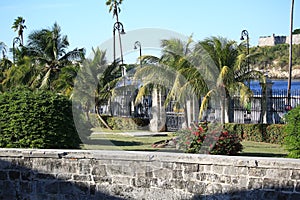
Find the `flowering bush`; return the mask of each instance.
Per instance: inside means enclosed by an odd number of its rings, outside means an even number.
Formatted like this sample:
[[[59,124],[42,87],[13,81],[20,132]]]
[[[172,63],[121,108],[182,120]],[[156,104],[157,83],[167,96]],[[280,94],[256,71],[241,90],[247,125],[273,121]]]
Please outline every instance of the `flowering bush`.
[[[222,155],[235,155],[243,149],[240,139],[236,133],[232,133],[228,131],[223,129],[223,126],[216,124],[212,124],[202,123],[195,127],[190,129],[181,130],[177,132],[178,136],[178,148],[188,153],[204,153]]]

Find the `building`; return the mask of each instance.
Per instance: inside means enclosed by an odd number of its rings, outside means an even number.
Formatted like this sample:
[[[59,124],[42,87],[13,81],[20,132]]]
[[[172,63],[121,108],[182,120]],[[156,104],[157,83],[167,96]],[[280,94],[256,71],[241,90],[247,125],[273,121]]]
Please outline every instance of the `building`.
[[[275,36],[275,34],[271,35],[273,36],[261,36],[258,41],[258,46],[274,46],[280,44],[285,44],[285,43],[289,44],[290,39],[289,36]],[[293,44],[300,44],[300,34],[294,34],[293,37]]]

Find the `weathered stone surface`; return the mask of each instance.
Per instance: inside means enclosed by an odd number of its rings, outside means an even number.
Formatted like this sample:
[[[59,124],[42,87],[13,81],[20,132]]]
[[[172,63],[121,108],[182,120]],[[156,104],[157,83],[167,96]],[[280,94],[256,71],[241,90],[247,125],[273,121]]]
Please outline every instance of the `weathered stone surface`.
[[[279,158],[262,158],[218,156],[186,154],[155,152],[96,151],[78,150],[33,150],[11,149],[0,149],[0,199],[59,199],[63,200],[72,199],[197,199],[205,198],[212,199],[299,199],[300,193],[300,160]]]

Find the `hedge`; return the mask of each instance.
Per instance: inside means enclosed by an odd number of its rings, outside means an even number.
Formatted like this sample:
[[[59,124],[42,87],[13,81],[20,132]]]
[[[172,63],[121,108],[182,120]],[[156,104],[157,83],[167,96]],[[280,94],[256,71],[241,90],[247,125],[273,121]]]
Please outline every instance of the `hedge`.
[[[281,124],[237,124],[229,123],[224,125],[227,130],[236,132],[242,139],[250,141],[260,142],[264,142],[276,144],[283,144],[286,133],[285,135],[284,127],[287,125]]]
[[[80,148],[80,139],[78,135],[73,121],[72,108],[72,102],[65,97],[49,91],[39,90],[41,91],[31,91],[22,87],[21,89],[0,94],[0,147],[27,148]]]

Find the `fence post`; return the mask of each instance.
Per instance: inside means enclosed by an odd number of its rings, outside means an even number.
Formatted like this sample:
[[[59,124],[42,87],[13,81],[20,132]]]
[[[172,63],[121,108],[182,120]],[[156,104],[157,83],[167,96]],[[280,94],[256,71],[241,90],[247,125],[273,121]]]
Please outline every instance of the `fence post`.
[[[262,123],[267,124],[272,124],[273,122],[273,108],[272,93],[272,89],[273,83],[268,77],[268,75],[265,76],[266,79],[265,88],[263,87],[263,83],[261,83],[262,88],[261,103],[261,111],[263,115],[262,118]]]

